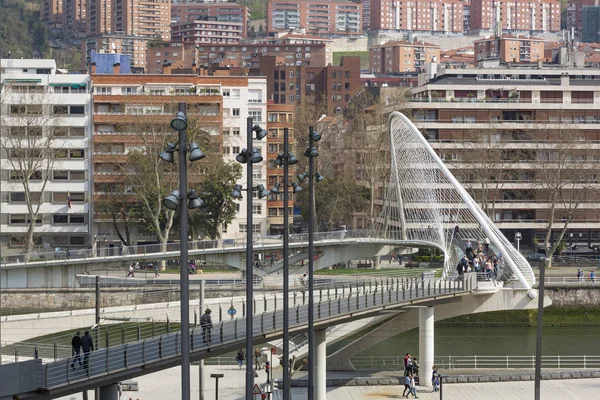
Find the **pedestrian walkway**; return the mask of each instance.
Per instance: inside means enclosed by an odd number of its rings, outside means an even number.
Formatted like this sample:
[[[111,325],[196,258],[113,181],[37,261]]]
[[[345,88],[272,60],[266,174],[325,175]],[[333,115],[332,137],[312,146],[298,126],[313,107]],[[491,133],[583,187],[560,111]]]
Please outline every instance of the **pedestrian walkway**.
[[[518,381],[515,382],[448,384],[443,386],[443,400],[529,400],[534,398],[534,381]],[[176,399],[181,397],[180,368],[173,368],[156,373],[132,379],[138,382],[139,392],[124,392],[121,399],[130,400],[155,400]],[[598,398],[600,391],[600,378],[572,380],[545,380],[541,382],[542,399],[547,400],[563,399],[570,400],[589,400]],[[215,399],[215,379],[210,378],[210,374],[221,373],[225,376],[219,380],[219,399],[236,400],[244,400],[245,367],[241,370],[236,366],[205,366],[205,399]],[[403,386],[347,386],[327,388],[327,400],[368,400],[401,399]],[[191,398],[198,398],[198,367],[193,365],[191,371]],[[418,398],[424,400],[440,400],[439,392],[434,393],[417,386]],[[293,387],[292,392],[292,400],[305,400],[307,396],[307,389]],[[266,382],[266,375],[262,369],[254,381],[260,385]],[[83,400],[81,393],[61,398],[60,400]],[[93,400],[93,392],[89,391],[89,400]],[[281,368],[276,373],[276,378],[280,378]],[[339,372],[332,375],[340,376],[344,373]],[[386,376],[395,376],[392,372]],[[351,373],[352,378],[357,374]],[[274,400],[280,399],[275,395]]]

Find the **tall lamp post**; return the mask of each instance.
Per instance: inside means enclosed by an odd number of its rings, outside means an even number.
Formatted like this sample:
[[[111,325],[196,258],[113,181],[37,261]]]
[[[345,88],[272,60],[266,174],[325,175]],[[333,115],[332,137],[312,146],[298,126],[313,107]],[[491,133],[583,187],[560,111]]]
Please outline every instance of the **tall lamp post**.
[[[515,240],[517,244],[517,251],[520,252],[520,240],[522,239],[522,235],[521,232],[517,231],[515,234]]]
[[[308,260],[309,288],[308,333],[309,358],[308,373],[308,400],[314,400],[315,396],[315,389],[314,385],[316,364],[315,355],[314,307],[314,265],[313,261],[314,255],[314,250],[313,246],[314,242],[314,184],[315,173],[314,158],[318,156],[318,150],[314,147],[315,143],[322,138],[311,126],[309,129],[309,146],[303,154],[309,158],[309,219],[308,252],[309,262]]]
[[[256,136],[256,140],[261,140],[267,135],[267,131],[259,126],[253,124],[253,118],[247,117],[247,147],[243,149],[236,157],[236,161],[247,166],[247,223],[246,228],[247,232],[246,249],[246,360],[246,399],[253,399],[254,375],[254,371],[251,359],[253,352],[253,242],[252,238],[253,234],[252,207],[253,176],[252,167],[254,163],[260,163],[263,159],[259,150],[253,146],[253,132]],[[242,198],[242,186],[236,184],[232,194],[234,198]],[[270,193],[263,187],[257,187],[259,198],[265,197]]]
[[[283,234],[283,358],[284,362],[283,381],[283,396],[284,400],[290,400],[290,368],[289,364],[290,360],[289,337],[289,189],[289,165],[295,165],[298,161],[296,158],[289,150],[289,129],[284,127],[284,152],[279,154],[274,161],[274,165],[283,166],[284,171],[283,184],[283,204],[284,208],[283,213],[284,220],[283,223],[284,227]],[[294,193],[300,192],[303,188],[293,183]],[[271,191],[273,193],[279,193],[279,186],[277,183]]]
[[[189,309],[189,285],[188,262],[188,207],[192,209],[201,207],[203,202],[192,189],[188,194],[187,187],[187,128],[186,103],[178,103],[179,110],[170,124],[171,128],[178,132],[179,138],[178,142],[179,158],[179,190],[173,190],[168,196],[164,198],[162,203],[167,209],[176,210],[179,205],[180,215],[180,229],[179,233],[180,243],[180,287],[181,295],[180,299],[181,309],[181,372],[182,400],[190,400],[190,352]],[[166,149],[158,155],[163,161],[174,163],[174,153],[177,148],[175,144],[169,143]],[[206,156],[200,149],[197,143],[190,143],[189,160],[194,161],[200,160]]]

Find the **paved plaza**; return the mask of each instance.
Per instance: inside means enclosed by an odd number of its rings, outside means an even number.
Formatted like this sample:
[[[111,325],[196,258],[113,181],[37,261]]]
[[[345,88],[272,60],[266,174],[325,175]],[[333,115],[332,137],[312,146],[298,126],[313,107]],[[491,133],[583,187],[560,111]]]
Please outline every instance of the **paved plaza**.
[[[534,381],[529,381],[513,382],[460,384],[448,384],[443,387],[443,400],[530,400],[534,398]],[[139,385],[139,391],[123,393],[121,400],[175,400],[181,397],[180,368],[173,368],[161,372],[136,378]],[[600,379],[580,379],[576,380],[550,380],[542,381],[542,400],[590,400],[600,398]],[[240,370],[237,366],[213,367],[205,367],[207,380],[205,388],[205,400],[215,399],[215,380],[210,378],[210,373],[223,373],[225,378],[219,380],[219,400],[244,400],[244,391],[245,369]],[[401,399],[403,386],[348,386],[344,387],[327,388],[327,400],[368,400]],[[198,399],[198,366],[191,366],[191,399]],[[418,399],[427,400],[440,400],[440,394],[417,390]],[[307,397],[306,388],[292,388],[292,400],[305,400]],[[83,400],[81,393],[61,398],[61,400]],[[265,371],[259,371],[259,376],[255,381],[260,384],[266,381]],[[93,400],[93,393],[89,391],[89,399]],[[393,373],[387,373],[388,376],[398,376]],[[273,396],[274,400],[282,397]]]

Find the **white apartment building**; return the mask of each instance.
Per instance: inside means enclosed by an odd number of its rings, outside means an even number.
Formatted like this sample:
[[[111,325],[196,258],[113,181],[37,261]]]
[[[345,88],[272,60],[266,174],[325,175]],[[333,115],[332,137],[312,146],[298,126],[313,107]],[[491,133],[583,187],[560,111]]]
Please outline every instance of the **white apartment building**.
[[[22,178],[26,169],[33,171],[28,188],[34,210],[40,204],[34,231],[35,252],[52,251],[57,248],[74,250],[91,246],[90,234],[92,230],[91,165],[91,100],[89,75],[75,74],[62,74],[58,71],[54,60],[21,59],[2,59],[0,72],[1,88],[1,98],[0,197],[0,251],[3,256],[23,253],[26,235],[30,219]]]
[[[254,124],[258,124],[263,128],[267,129],[267,113],[266,109],[267,97],[267,81],[265,77],[247,78],[247,86],[227,86],[225,81],[222,87],[223,97],[223,146],[224,160],[234,162],[237,154],[247,146],[247,117],[253,117]],[[238,211],[234,220],[226,227],[222,227],[221,238],[242,238],[246,235],[247,227],[246,195],[244,192],[244,199],[238,202]],[[267,198],[258,199],[257,192],[253,192],[253,232],[265,236],[269,228],[267,224]],[[258,148],[264,159],[261,163],[253,164],[253,180],[254,186],[261,184],[267,188],[267,137],[260,141],[254,140],[254,147]],[[237,182],[246,190],[247,167],[243,164],[243,177]]]

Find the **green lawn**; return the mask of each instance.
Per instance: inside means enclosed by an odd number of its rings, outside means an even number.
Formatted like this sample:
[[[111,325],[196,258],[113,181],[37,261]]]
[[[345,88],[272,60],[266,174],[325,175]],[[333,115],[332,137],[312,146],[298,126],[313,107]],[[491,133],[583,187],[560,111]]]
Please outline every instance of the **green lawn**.
[[[441,277],[441,270],[437,269],[417,268],[392,268],[370,269],[363,268],[359,269],[355,268],[348,269],[342,268],[328,270],[326,269],[315,271],[315,275],[357,275],[380,276],[384,276],[395,277],[420,275],[423,271],[434,271],[436,277]]]
[[[369,69],[369,51],[350,51],[348,52],[333,52],[333,65],[339,65],[342,56],[359,56],[361,59],[361,69]]]

